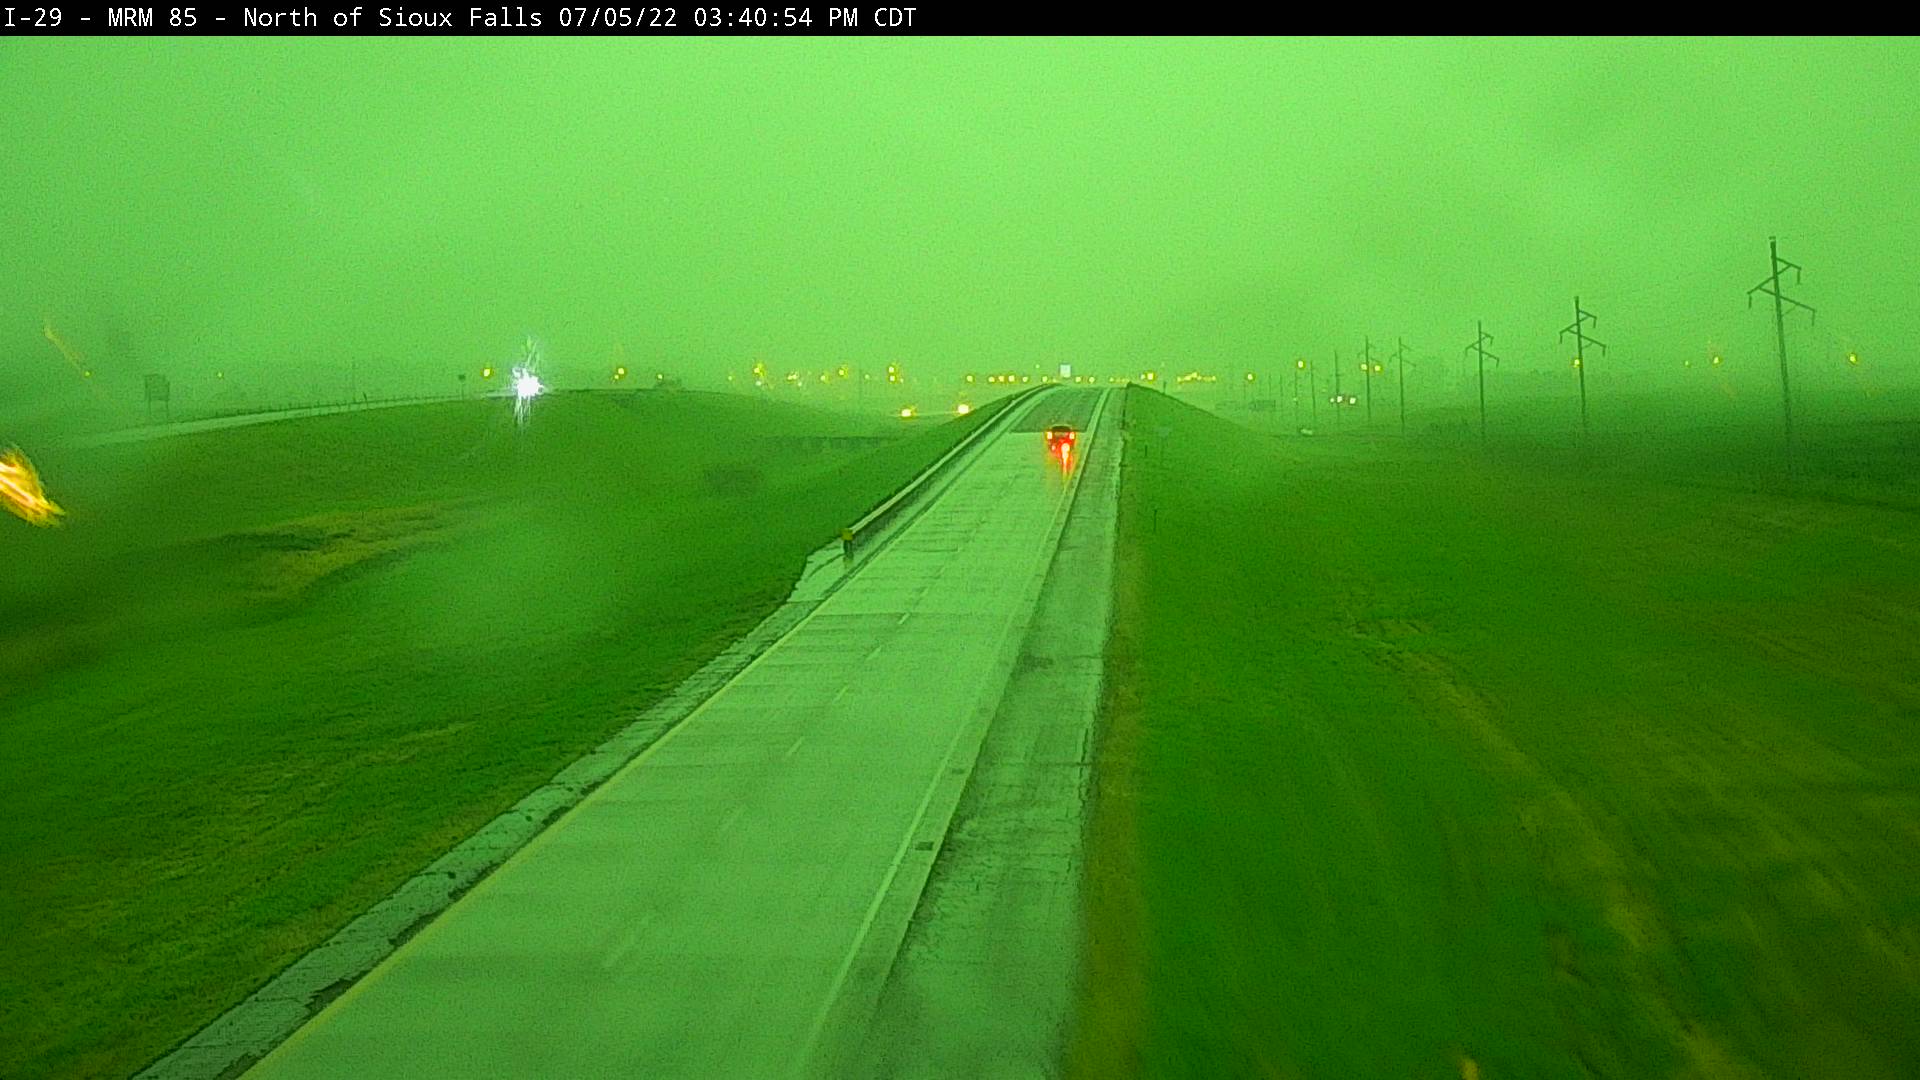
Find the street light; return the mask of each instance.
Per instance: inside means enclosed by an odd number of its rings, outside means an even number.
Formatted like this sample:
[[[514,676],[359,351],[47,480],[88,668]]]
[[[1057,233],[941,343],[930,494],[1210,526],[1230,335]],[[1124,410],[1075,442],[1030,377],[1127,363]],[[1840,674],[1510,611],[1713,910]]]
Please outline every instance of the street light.
[[[1299,386],[1301,373],[1307,366],[1305,358],[1297,358],[1294,366],[1293,387],[1292,393],[1293,401],[1293,420],[1295,427],[1299,428],[1298,419],[1300,392]],[[1317,414],[1317,399],[1313,406]]]

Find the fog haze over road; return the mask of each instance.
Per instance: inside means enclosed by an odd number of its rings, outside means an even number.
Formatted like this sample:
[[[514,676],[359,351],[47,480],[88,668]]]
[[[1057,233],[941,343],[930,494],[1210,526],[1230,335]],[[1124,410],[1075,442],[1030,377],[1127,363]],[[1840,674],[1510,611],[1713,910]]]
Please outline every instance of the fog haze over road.
[[[901,362],[915,379],[952,380],[967,370],[1068,361],[1115,370],[1276,363],[1403,334],[1418,352],[1454,356],[1484,317],[1513,370],[1565,367],[1555,336],[1577,291],[1601,317],[1600,334],[1637,379],[1681,378],[1676,355],[1728,351],[1742,377],[1765,378],[1772,325],[1741,296],[1764,272],[1767,235],[1810,271],[1803,296],[1823,312],[1803,349],[1854,349],[1905,366],[1920,249],[1909,180],[1920,172],[1913,42],[1299,41],[111,41],[14,43],[0,57],[0,121],[9,133],[9,167],[0,178],[0,366],[15,397],[74,395],[76,374],[42,336],[47,320],[96,367],[96,386],[136,401],[142,371],[168,370],[184,385],[219,375],[292,399],[359,385],[393,393],[450,388],[450,373],[510,359],[529,333],[543,339],[555,378],[594,381],[618,354],[717,387],[761,358],[776,372]]]

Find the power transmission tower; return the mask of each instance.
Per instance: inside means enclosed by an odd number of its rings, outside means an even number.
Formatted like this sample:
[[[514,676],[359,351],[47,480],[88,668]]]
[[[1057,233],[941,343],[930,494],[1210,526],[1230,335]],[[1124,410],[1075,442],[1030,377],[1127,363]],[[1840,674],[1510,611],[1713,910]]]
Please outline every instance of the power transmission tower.
[[[1333,352],[1334,394],[1333,402],[1334,406],[1335,430],[1339,431],[1341,424],[1341,410],[1344,405],[1344,398],[1342,394],[1340,382],[1340,365],[1338,359],[1338,350]]]
[[[1487,445],[1486,407],[1485,398],[1485,361],[1492,358],[1497,365],[1499,361],[1498,357],[1486,351],[1485,346],[1494,340],[1492,336],[1485,333],[1482,321],[1476,320],[1477,341],[1465,348],[1464,352],[1476,354],[1477,358],[1480,429],[1483,451]]]
[[[1800,284],[1802,268],[1779,257],[1777,247],[1777,237],[1770,238],[1771,271],[1768,277],[1748,291],[1749,309],[1752,304],[1753,294],[1759,292],[1773,297],[1776,321],[1777,345],[1781,376],[1786,462],[1789,479],[1793,478],[1795,463],[1795,447],[1789,387],[1789,373],[1784,332],[1784,305],[1790,304],[1809,313],[1810,323],[1818,316],[1814,308],[1787,297],[1781,291],[1780,275],[1783,269],[1790,269],[1794,272],[1795,284]]]
[[[1374,362],[1372,356],[1370,337],[1366,337],[1362,357],[1362,365],[1365,376],[1365,388],[1366,398],[1365,411],[1368,427],[1371,428],[1372,419],[1371,406],[1371,376],[1374,371]]]
[[[1395,360],[1397,369],[1398,383],[1400,434],[1404,437],[1406,430],[1406,417],[1404,388],[1404,376],[1407,365],[1403,358],[1407,348],[1403,338],[1397,338],[1398,347],[1395,352],[1390,358]]]
[[[1583,310],[1576,295],[1575,300],[1576,319],[1574,323],[1560,332],[1560,341],[1570,332],[1576,336],[1576,347],[1575,365],[1579,378],[1581,410],[1582,436],[1584,441],[1588,433],[1588,417],[1584,379],[1585,363],[1585,348],[1590,343],[1600,346],[1604,355],[1607,350],[1606,344],[1586,335],[1584,325],[1589,322],[1597,324],[1597,317]]]

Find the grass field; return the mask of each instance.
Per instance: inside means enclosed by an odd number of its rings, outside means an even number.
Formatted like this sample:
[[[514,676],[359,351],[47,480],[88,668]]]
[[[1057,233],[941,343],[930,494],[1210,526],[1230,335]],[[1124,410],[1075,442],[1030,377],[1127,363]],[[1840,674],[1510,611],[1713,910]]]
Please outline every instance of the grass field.
[[[0,1077],[111,1077],[131,1074],[619,726],[782,600],[807,554],[898,487],[994,408],[862,451],[802,451],[783,436],[900,433],[899,421],[860,420],[718,394],[563,395],[539,403],[533,424],[517,432],[502,401],[431,405],[250,427],[117,447],[34,454],[51,493],[70,513],[58,531],[0,520],[0,873]]]
[[[1738,467],[1753,448],[1712,432],[1678,439],[1685,454],[1572,458],[1514,441],[1491,457],[1437,440],[1276,439],[1136,390],[1123,510],[1115,636],[1091,839],[1087,985],[1070,1059],[1075,1076],[1481,1077],[1911,1077],[1920,1069],[1920,689],[1920,433],[1913,424],[1830,430],[1796,493]]]

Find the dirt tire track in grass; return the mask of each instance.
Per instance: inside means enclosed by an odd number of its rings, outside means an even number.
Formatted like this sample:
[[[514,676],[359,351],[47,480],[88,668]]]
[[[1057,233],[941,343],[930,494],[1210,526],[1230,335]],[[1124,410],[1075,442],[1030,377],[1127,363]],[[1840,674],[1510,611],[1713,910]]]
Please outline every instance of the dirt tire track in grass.
[[[1916,612],[1910,521],[1796,493],[1678,487],[1652,475],[1462,458],[1415,445],[1256,438],[1160,396],[1142,396],[1138,412],[1165,437],[1137,457],[1126,486],[1108,696],[1089,845],[1086,984],[1069,1062],[1071,1076],[1223,1075],[1699,1078],[1916,1076],[1911,1002],[1920,991],[1920,946],[1911,884],[1920,817],[1920,761],[1912,747]]]
[[[308,516],[265,528],[231,534],[217,541],[243,552],[253,597],[263,601],[293,602],[311,588],[378,568],[439,539],[452,525],[444,505],[428,504]]]
[[[1492,707],[1445,659],[1434,653],[1415,653],[1388,646],[1378,653],[1384,665],[1403,679],[1415,697],[1432,704],[1434,715],[1447,717],[1516,779],[1535,792],[1521,811],[1521,827],[1534,842],[1540,863],[1567,893],[1595,898],[1603,910],[1604,922],[1627,947],[1621,973],[1629,991],[1666,1040],[1692,1066],[1687,1075],[1713,1080],[1755,1080],[1762,1075],[1696,1018],[1685,1013],[1658,968],[1674,958],[1673,936],[1658,906],[1648,901],[1634,881],[1645,870],[1637,870],[1607,839],[1578,801],[1501,730]],[[1568,977],[1589,986],[1597,980],[1572,942],[1562,938],[1553,962]],[[1570,1024],[1569,1034],[1577,1044],[1591,1041],[1591,1035]]]
[[[1435,718],[1451,723],[1466,740],[1480,749],[1523,794],[1519,826],[1533,843],[1538,863],[1562,893],[1590,898],[1600,906],[1603,922],[1626,947],[1619,978],[1666,1044],[1691,1065],[1686,1075],[1711,1080],[1757,1080],[1762,1074],[1680,1006],[1676,994],[1658,970],[1675,959],[1674,936],[1659,907],[1648,900],[1636,883],[1651,874],[1611,844],[1586,809],[1547,770],[1508,736],[1497,721],[1498,709],[1453,662],[1435,650],[1407,648],[1407,643],[1428,633],[1430,628],[1418,619],[1366,617],[1382,607],[1365,582],[1347,576],[1339,590],[1348,632],[1368,645],[1367,654]],[[1555,970],[1588,989],[1605,979],[1565,931],[1549,931]],[[1595,1060],[1612,1056],[1568,1016],[1568,1034],[1585,1069],[1595,1072]]]

